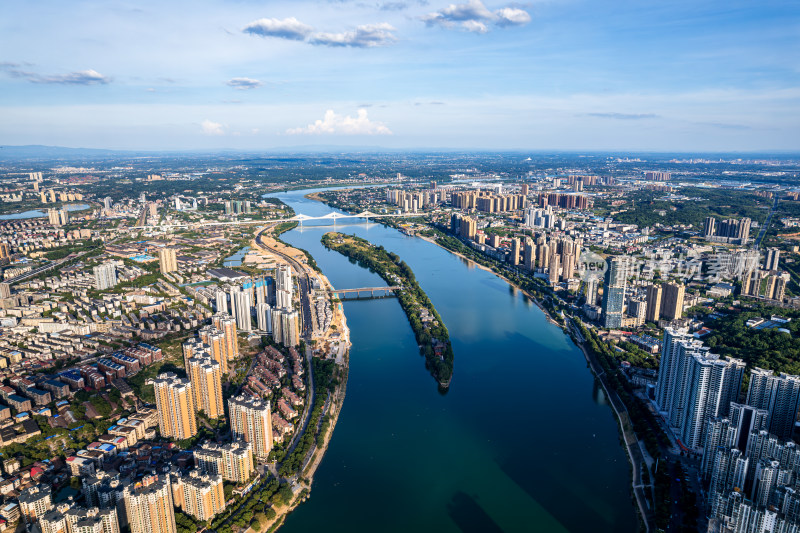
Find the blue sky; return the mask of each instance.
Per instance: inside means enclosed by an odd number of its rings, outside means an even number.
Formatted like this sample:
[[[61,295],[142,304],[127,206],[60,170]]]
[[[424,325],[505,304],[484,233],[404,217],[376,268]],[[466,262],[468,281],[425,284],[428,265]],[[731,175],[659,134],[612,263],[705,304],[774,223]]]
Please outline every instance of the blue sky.
[[[522,2],[407,0],[273,0],[116,1],[9,0],[0,4],[0,144],[34,144],[127,149],[264,149],[286,146],[325,145],[427,148],[708,151],[798,150],[800,135],[800,8],[796,2],[749,1],[553,0]]]

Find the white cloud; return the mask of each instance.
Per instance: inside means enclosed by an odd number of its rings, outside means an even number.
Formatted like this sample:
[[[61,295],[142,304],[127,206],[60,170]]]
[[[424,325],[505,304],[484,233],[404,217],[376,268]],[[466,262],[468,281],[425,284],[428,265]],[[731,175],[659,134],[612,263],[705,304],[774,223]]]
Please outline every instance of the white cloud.
[[[354,135],[393,135],[387,126],[380,122],[376,122],[369,120],[367,111],[364,109],[358,109],[356,117],[336,114],[333,110],[327,110],[322,120],[316,120],[314,123],[304,127],[289,129],[286,133],[291,135],[304,134],[320,135],[325,134]]]
[[[450,29],[459,27],[464,30],[476,33],[486,33],[489,29],[488,24],[493,24],[498,27],[526,25],[531,19],[530,14],[520,8],[504,7],[492,12],[485,6],[481,0],[470,0],[466,3],[458,4],[451,4],[435,12],[422,16],[421,20],[429,26],[439,26]]]
[[[517,25],[524,25],[530,22],[531,20],[530,14],[523,10],[516,8],[507,7],[497,10],[495,13],[497,20],[496,24],[500,26]]]
[[[225,135],[224,127],[223,124],[214,122],[210,120],[206,119],[201,124],[201,130],[204,135],[214,136],[218,136]]]
[[[236,77],[238,78],[233,78],[227,82],[227,85],[234,88],[239,90],[243,90],[254,89],[262,86],[264,84],[258,80],[245,77]]]
[[[466,30],[470,32],[477,33],[488,33],[488,28],[485,23],[473,20],[466,20],[461,23],[462,27]]]
[[[4,70],[12,77],[24,79],[32,83],[47,84],[86,85],[107,84],[111,82],[111,78],[103,75],[93,69],[78,71],[60,75],[43,75],[18,68],[24,66],[30,66],[30,64],[21,65],[23,64],[4,62],[0,64],[0,69]]]
[[[249,24],[242,30],[243,32],[264,37],[274,37],[292,40],[303,40],[314,31],[312,27],[301,22],[294,17],[290,17],[282,20],[271,18],[265,18],[259,19]]]
[[[309,40],[309,44],[339,47],[353,47],[366,48],[384,46],[395,42],[396,38],[392,32],[396,29],[387,23],[380,23],[358,26],[355,30],[346,32],[336,33],[319,33],[313,34]]]

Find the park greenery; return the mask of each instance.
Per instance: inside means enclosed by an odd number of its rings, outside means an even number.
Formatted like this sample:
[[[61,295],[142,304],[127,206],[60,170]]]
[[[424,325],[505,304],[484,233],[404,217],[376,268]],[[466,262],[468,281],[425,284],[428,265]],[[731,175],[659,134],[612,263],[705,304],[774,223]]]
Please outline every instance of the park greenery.
[[[773,203],[772,199],[756,195],[752,192],[727,189],[715,189],[686,187],[679,190],[676,197],[670,197],[666,192],[647,190],[639,190],[626,195],[626,203],[618,207],[612,207],[613,198],[597,201],[594,206],[599,214],[613,216],[615,222],[647,227],[659,224],[668,226],[677,225],[690,225],[699,230],[702,229],[703,220],[710,215],[719,219],[750,217],[754,222],[763,223]]]
[[[796,375],[800,373],[800,311],[766,305],[762,303],[754,303],[751,308],[728,314],[719,314],[705,323],[713,332],[702,340],[715,353],[724,356],[739,358],[745,361],[749,368],[757,367]],[[774,329],[758,329],[746,327],[746,322],[752,318],[764,318],[768,320],[774,315],[780,315],[792,320]],[[778,329],[786,329],[788,333]]]
[[[380,276],[391,286],[398,285],[402,287],[397,293],[401,306],[405,312],[414,333],[421,352],[425,357],[427,366],[441,386],[447,386],[452,376],[454,356],[446,326],[427,295],[419,285],[410,267],[395,254],[387,251],[381,246],[375,246],[365,240],[355,236],[348,236],[338,233],[326,233],[322,239],[323,244],[328,248],[338,252]],[[427,310],[433,318],[432,322],[423,322],[421,314],[423,310]]]

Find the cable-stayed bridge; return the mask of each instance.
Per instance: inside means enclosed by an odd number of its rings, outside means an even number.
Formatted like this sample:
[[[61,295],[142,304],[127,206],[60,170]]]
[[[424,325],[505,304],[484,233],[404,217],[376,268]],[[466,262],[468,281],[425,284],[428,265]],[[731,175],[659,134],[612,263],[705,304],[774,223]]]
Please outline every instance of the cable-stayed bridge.
[[[214,221],[192,222],[163,225],[148,225],[134,226],[128,229],[138,230],[141,229],[166,231],[174,229],[181,229],[211,226],[226,226],[267,224],[274,223],[298,221],[302,226],[303,222],[317,220],[331,220],[335,223],[339,220],[355,219],[362,218],[367,220],[376,218],[387,217],[417,217],[422,215],[418,213],[375,213],[368,211],[364,211],[356,214],[345,214],[334,212],[318,216],[312,216],[300,213],[288,218],[264,220],[220,221]]]

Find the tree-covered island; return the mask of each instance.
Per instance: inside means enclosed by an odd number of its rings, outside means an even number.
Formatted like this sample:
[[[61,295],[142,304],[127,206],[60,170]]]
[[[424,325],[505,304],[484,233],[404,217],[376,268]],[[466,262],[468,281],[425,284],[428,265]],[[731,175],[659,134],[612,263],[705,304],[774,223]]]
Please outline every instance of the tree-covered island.
[[[354,235],[347,235],[335,232],[328,232],[322,238],[323,245],[355,261],[361,266],[379,275],[391,286],[400,286],[397,296],[413,330],[421,353],[426,358],[426,366],[442,388],[446,389],[449,385],[452,377],[454,356],[447,328],[429,298],[416,281],[414,274],[410,267],[395,254]]]

